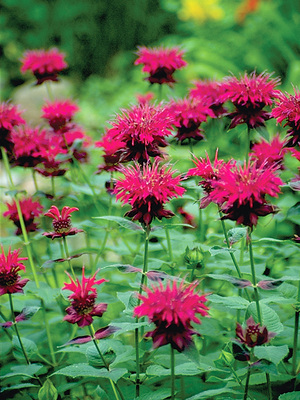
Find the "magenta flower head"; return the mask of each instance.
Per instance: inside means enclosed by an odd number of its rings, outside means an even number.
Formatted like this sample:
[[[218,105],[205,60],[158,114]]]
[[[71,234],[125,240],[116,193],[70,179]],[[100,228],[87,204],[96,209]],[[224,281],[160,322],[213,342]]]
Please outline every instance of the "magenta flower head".
[[[286,121],[284,126],[289,126],[287,133],[288,142],[286,144],[287,147],[293,147],[300,144],[300,92],[295,89],[295,94],[293,95],[286,93],[285,94],[281,93],[281,94],[276,105],[272,111],[272,115],[277,121],[279,123]]]
[[[151,84],[156,83],[161,84],[165,83],[171,86],[176,82],[173,76],[175,71],[182,68],[187,65],[187,64],[183,57],[184,52],[178,49],[177,47],[173,48],[162,48],[164,47],[155,48],[139,47],[137,53],[138,57],[134,64],[136,65],[143,64],[142,71],[147,73],[150,75],[146,78]]]
[[[193,291],[199,282],[194,282],[186,286],[183,281],[178,286],[176,280],[172,283],[168,281],[165,288],[161,282],[158,286],[152,286],[151,289],[144,287],[146,295],[139,295],[139,299],[143,302],[139,306],[135,307],[134,314],[138,317],[147,316],[150,322],[152,322],[156,325],[156,329],[147,333],[144,337],[151,337],[153,341],[153,347],[155,348],[166,345],[170,343],[173,348],[181,352],[192,343],[192,335],[198,333],[192,329],[191,322],[201,324],[200,319],[195,315],[198,314],[204,316],[208,315],[208,308],[204,303],[208,300],[205,296]]]
[[[126,142],[121,139],[116,131],[110,128],[105,134],[100,141],[95,142],[95,146],[103,149],[104,153],[102,156],[104,160],[104,163],[98,166],[98,170],[97,173],[101,173],[103,171],[113,171],[117,170],[122,162],[124,161],[125,157]]]
[[[224,93],[223,83],[218,81],[212,81],[203,80],[194,82],[195,87],[189,90],[189,95],[190,97],[199,101],[204,105],[209,107],[212,111],[215,118],[219,117],[225,114],[227,111],[223,106],[224,101],[222,97]]]
[[[260,324],[256,324],[252,316],[246,320],[246,328],[243,329],[239,323],[236,324],[236,335],[239,341],[244,344],[251,348],[267,343],[277,334],[270,331],[269,333],[265,326],[260,326]]]
[[[253,145],[252,150],[250,156],[252,160],[257,160],[257,166],[264,164],[266,168],[267,167],[272,166],[276,166],[281,169],[283,169],[283,162],[284,156],[289,150],[285,146],[285,141],[281,141],[278,134],[271,141],[270,143],[265,140],[262,141]]]
[[[23,57],[21,61],[22,62],[21,71],[23,73],[30,70],[37,80],[36,85],[39,85],[48,80],[54,81],[58,81],[58,74],[68,66],[64,59],[66,54],[60,52],[55,48],[48,50],[29,50],[25,52]]]
[[[37,201],[34,201],[30,198],[25,198],[19,201],[27,233],[28,232],[33,232],[37,230],[37,224],[35,218],[40,216],[43,210],[43,206]],[[21,235],[22,233],[18,212],[15,200],[11,203],[6,203],[8,210],[3,213],[3,217],[8,217],[17,227],[16,235]]]
[[[88,326],[92,324],[94,315],[95,316],[101,317],[108,307],[106,303],[95,304],[97,296],[97,290],[92,286],[101,284],[104,282],[109,282],[103,278],[97,281],[95,278],[99,270],[97,270],[93,276],[89,278],[84,277],[85,269],[83,265],[82,270],[82,276],[81,283],[77,277],[76,281],[75,283],[70,274],[66,272],[72,283],[65,283],[62,290],[69,290],[73,292],[68,298],[71,302],[71,306],[66,309],[67,315],[63,319],[73,324],[76,324],[80,327]]]
[[[275,89],[280,82],[280,78],[275,78],[271,79],[271,75],[266,73],[262,73],[256,76],[256,72],[252,72],[249,76],[246,72],[245,75],[239,79],[235,77],[229,77],[223,84],[224,93],[221,97],[223,101],[231,101],[235,107],[234,112],[227,114],[232,120],[229,128],[231,129],[240,124],[246,123],[249,128],[255,128],[259,126],[264,126],[266,120],[271,119],[271,114],[264,109],[264,107],[272,105],[274,99],[279,97],[280,91]]]
[[[152,166],[148,163],[142,167],[137,164],[131,167],[119,169],[124,174],[124,178],[117,181],[114,191],[116,198],[120,200],[125,204],[128,203],[133,208],[124,215],[136,220],[148,227],[154,218],[162,219],[163,218],[169,218],[173,216],[173,212],[164,209],[164,204],[174,197],[182,196],[185,191],[183,187],[179,186],[180,180],[180,176],[173,177],[174,172],[167,166],[160,167],[160,163],[155,161]]]
[[[181,144],[184,140],[189,139],[187,140],[193,139],[199,141],[205,138],[199,125],[203,122],[206,122],[208,116],[214,117],[213,111],[207,106],[203,104],[199,101],[194,99],[189,99],[185,98],[185,99],[175,101],[171,101],[169,108],[171,114],[174,114],[175,118],[174,124],[177,128],[177,135],[175,136]]]
[[[79,111],[79,107],[74,103],[69,100],[58,100],[46,103],[42,108],[43,113],[42,118],[46,119],[51,127],[52,127],[55,132],[65,127],[65,125],[71,121],[75,113]]]
[[[277,167],[271,167],[265,168],[265,165],[258,166],[255,161],[253,164],[248,163],[243,166],[234,165],[221,171],[219,175],[219,179],[212,183],[213,189],[210,194],[211,200],[218,204],[225,215],[221,218],[237,221],[237,224],[242,224],[251,228],[258,223],[258,216],[265,216],[272,213],[275,213],[279,210],[274,206],[268,203],[265,197],[268,195],[272,197],[277,197],[280,190],[280,186],[284,184],[281,179],[276,175]]]
[[[72,207],[64,206],[62,209],[61,214],[56,206],[52,205],[51,208],[43,215],[53,218],[53,223],[54,232],[47,233],[43,233],[44,236],[49,237],[53,240],[53,239],[67,236],[76,234],[83,231],[83,230],[72,227],[71,222],[71,214],[75,211],[80,210],[76,207]]]
[[[27,260],[27,257],[23,258],[19,257],[21,249],[13,250],[12,252],[10,247],[6,256],[3,248],[1,244],[2,253],[0,255],[0,296],[9,293],[23,293],[23,288],[30,279],[21,279],[21,276],[17,273],[22,269],[25,273],[26,268],[24,264],[21,263],[21,261]]]
[[[186,177],[195,176],[199,176],[204,179],[198,184],[204,189],[205,196],[201,200],[200,204],[200,208],[205,208],[213,201],[210,195],[213,189],[213,183],[218,180],[221,172],[229,168],[234,164],[233,159],[225,163],[223,159],[218,160],[218,150],[217,148],[215,155],[214,163],[212,164],[210,160],[208,155],[206,153],[206,159],[204,158],[197,159],[196,156],[194,161],[195,167],[191,169],[187,172]]]
[[[168,144],[165,138],[171,134],[174,119],[169,110],[161,105],[156,106],[145,103],[146,104],[134,105],[128,110],[123,110],[122,114],[117,116],[116,121],[111,123],[112,127],[106,133],[117,142],[125,144],[122,157],[122,162],[137,161],[141,164],[148,161],[152,157],[160,157],[164,154],[159,147],[166,147]]]
[[[25,120],[21,116],[21,112],[17,108],[17,106],[11,104],[6,102],[2,102],[4,103],[0,103],[0,146],[5,148],[8,152],[12,152],[13,144],[10,135],[11,130],[16,126],[20,125],[25,123]]]

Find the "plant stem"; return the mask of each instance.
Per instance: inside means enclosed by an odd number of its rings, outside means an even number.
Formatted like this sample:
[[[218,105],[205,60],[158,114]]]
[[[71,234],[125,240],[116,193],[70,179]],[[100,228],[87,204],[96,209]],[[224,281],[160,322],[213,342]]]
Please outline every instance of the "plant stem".
[[[255,268],[254,261],[252,244],[251,235],[250,229],[248,230],[249,242],[249,249],[250,259],[250,263],[252,278],[252,282],[254,290],[254,293],[256,305],[258,320],[261,326],[262,324],[262,320],[260,306],[259,301],[259,297],[258,290],[256,284],[257,284],[256,279]]]
[[[170,355],[171,373],[171,400],[174,400],[175,398],[175,353],[173,348],[170,344],[171,351]]]
[[[37,191],[39,190],[36,177],[36,172],[33,168],[32,171],[32,176],[35,188],[36,192]]]
[[[54,97],[50,84],[50,83],[48,80],[45,82],[46,86],[46,90],[50,101],[54,101]]]
[[[76,280],[76,276],[71,263],[70,256],[67,244],[66,238],[67,237],[63,236],[63,243],[65,251],[66,259],[67,257],[68,264],[73,276],[74,280]]]
[[[47,315],[45,307],[45,303],[43,299],[41,299],[41,303],[42,309],[45,325],[48,342],[51,356],[52,361],[53,365],[56,365],[56,360],[54,350],[53,343],[52,339],[49,325],[47,317]]]
[[[141,282],[139,288],[139,294],[137,302],[137,306],[139,306],[141,302],[140,296],[147,279],[146,275],[148,266],[148,253],[149,243],[150,231],[150,227],[147,227],[145,231],[145,236],[144,255],[143,270],[141,278]],[[140,367],[139,358],[140,360],[139,353],[139,329],[135,327],[135,339],[136,361],[136,397],[139,397],[140,391]],[[135,320],[136,324],[138,321],[138,317],[136,317]]]
[[[250,139],[251,129],[248,125],[247,130],[247,136],[246,147],[245,156],[246,164],[248,164],[249,157],[250,143]]]
[[[55,190],[55,185],[54,176],[51,176],[51,180],[52,194],[52,195],[54,199],[56,195]]]
[[[101,351],[95,338],[94,337],[95,331],[92,325],[89,326],[89,331],[91,335],[93,338],[93,342],[100,357],[107,371],[110,371],[109,366],[104,357]],[[124,398],[118,386],[118,384],[111,379],[109,379],[115,396],[116,400],[120,400],[119,399],[118,393],[119,393],[121,399],[124,400]]]
[[[39,288],[39,284],[32,255],[30,244],[28,237],[26,228],[19,200],[18,201],[17,194],[14,196],[17,210],[21,228],[24,241],[24,244],[26,248],[28,258],[34,278],[37,288]],[[7,174],[9,178],[10,186],[12,190],[16,191],[12,178],[10,171],[9,163],[6,151],[2,146],[1,148],[2,158],[4,163]]]
[[[165,228],[166,237],[168,250],[169,257],[169,261],[172,262],[173,260],[173,256],[171,243],[170,236],[168,228]]]
[[[243,400],[247,400],[248,396],[249,384],[250,378],[251,368],[250,370],[250,365],[248,365],[248,368],[246,380],[245,387]]]
[[[296,376],[297,372],[297,347],[298,343],[299,327],[300,304],[300,281],[298,281],[298,287],[297,302],[295,316],[294,332],[293,347],[292,369],[292,373],[295,377]]]
[[[267,388],[268,390],[268,400],[272,400],[272,392],[270,378],[270,374],[268,373],[266,373]]]
[[[9,297],[10,308],[11,308],[12,319],[14,323],[14,326],[19,343],[25,359],[27,364],[29,365],[31,364],[30,362],[27,354],[24,347],[19,333],[17,325],[15,321],[14,309],[13,307],[12,294],[10,293],[8,293]]]

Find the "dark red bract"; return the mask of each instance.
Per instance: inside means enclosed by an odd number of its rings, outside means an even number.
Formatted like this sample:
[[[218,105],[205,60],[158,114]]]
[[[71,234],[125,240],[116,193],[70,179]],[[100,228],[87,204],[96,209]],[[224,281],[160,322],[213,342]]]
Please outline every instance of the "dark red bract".
[[[246,320],[246,328],[243,329],[241,325],[237,322],[236,329],[236,334],[240,342],[246,345],[251,348],[257,346],[267,343],[275,336],[275,333],[269,332],[265,326],[261,326],[260,324],[256,324],[252,316]]]

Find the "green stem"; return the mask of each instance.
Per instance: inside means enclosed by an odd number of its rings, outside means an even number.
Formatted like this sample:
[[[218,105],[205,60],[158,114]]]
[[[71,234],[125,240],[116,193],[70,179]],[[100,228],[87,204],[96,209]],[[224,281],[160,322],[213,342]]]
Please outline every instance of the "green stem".
[[[89,331],[91,335],[93,338],[93,342],[100,357],[107,371],[110,371],[109,366],[104,357],[98,345],[97,341],[94,337],[95,331],[92,325],[89,326]],[[109,379],[115,396],[116,400],[120,400],[119,399],[118,393],[119,393],[121,399],[124,400],[124,398],[121,391],[120,390],[117,383],[116,383],[111,379]]]
[[[249,244],[250,264],[251,270],[253,289],[254,287],[254,294],[256,305],[258,320],[261,326],[262,324],[262,320],[260,307],[259,300],[259,296],[257,287],[257,283],[256,278],[254,261],[252,243],[251,236],[251,232],[249,228],[248,232],[249,240]]]
[[[150,227],[147,227],[145,233],[144,259],[143,265],[143,269],[140,286],[139,289],[139,294],[137,302],[137,306],[139,306],[141,302],[140,296],[142,292],[143,288],[143,287],[146,283],[147,279],[146,275],[148,266],[148,253],[149,243],[150,231]],[[139,342],[139,330],[137,327],[135,330],[135,339],[136,361],[136,397],[139,397],[140,391],[140,369]],[[138,320],[138,317],[136,317],[135,321],[137,324]]]
[[[68,264],[73,276],[74,280],[76,280],[76,276],[71,263],[70,256],[67,244],[66,238],[67,237],[63,236],[63,243],[65,251],[66,259],[67,257]]]
[[[26,248],[28,258],[34,278],[37,288],[39,288],[39,284],[33,259],[30,244],[28,237],[26,228],[19,200],[18,201],[17,194],[15,196],[15,201],[19,219],[25,246]],[[12,178],[10,171],[9,161],[7,156],[6,151],[2,146],[1,148],[2,158],[4,163],[7,174],[8,175],[11,189],[12,190],[16,191]]]
[[[249,157],[250,145],[250,139],[251,129],[248,125],[247,130],[247,136],[246,147],[245,156],[246,164],[248,164]]]
[[[54,350],[53,343],[52,339],[49,325],[47,317],[47,315],[45,307],[45,303],[43,299],[41,299],[41,303],[43,315],[44,320],[45,324],[46,331],[48,342],[49,347],[52,361],[53,365],[56,365],[56,360]]]
[[[50,101],[54,101],[54,97],[50,84],[51,83],[47,80],[45,83],[46,87],[46,90]]]
[[[32,171],[32,176],[35,188],[36,192],[37,191],[39,190],[36,177],[36,172],[33,168]]]
[[[54,199],[56,195],[55,188],[55,183],[54,176],[51,176],[51,180],[52,194],[52,195]]]
[[[292,368],[292,373],[295,377],[296,376],[297,372],[297,348],[298,344],[299,326],[300,306],[300,281],[298,281],[298,289],[297,302],[295,316],[294,332],[293,345],[293,349]]]
[[[250,378],[251,368],[250,370],[250,365],[248,365],[248,368],[246,380],[245,387],[243,400],[247,400],[248,396],[249,384]]]
[[[171,344],[170,345],[171,351],[170,355],[171,369],[171,400],[174,400],[175,398],[175,353],[173,348]]]
[[[168,228],[165,228],[166,237],[168,250],[169,258],[169,260],[172,264],[173,260],[173,255],[172,248],[171,244],[170,235]]]
[[[14,309],[13,307],[12,294],[10,293],[8,293],[9,297],[10,308],[11,308],[12,319],[14,323],[14,326],[19,343],[25,359],[27,364],[29,365],[31,364],[30,362],[27,354],[24,347],[19,333],[17,325],[15,321]]]
[[[270,374],[268,373],[266,373],[267,388],[268,392],[268,400],[272,400],[272,391],[271,387]]]

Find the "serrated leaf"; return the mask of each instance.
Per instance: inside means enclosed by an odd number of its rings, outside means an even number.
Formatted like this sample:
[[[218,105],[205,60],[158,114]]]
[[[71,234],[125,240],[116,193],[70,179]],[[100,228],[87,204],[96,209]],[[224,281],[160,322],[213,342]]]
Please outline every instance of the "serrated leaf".
[[[29,358],[34,354],[36,354],[38,351],[37,345],[31,340],[28,339],[23,337],[21,340],[24,347],[26,353]],[[18,358],[25,358],[17,336],[13,336],[12,342],[15,353],[14,355]]]
[[[136,400],[163,400],[170,397],[170,389],[160,388],[160,389],[147,393],[136,398]]]
[[[245,299],[239,296],[233,296],[223,297],[215,294],[211,294],[213,295],[210,295],[209,299],[212,303],[221,304],[229,308],[238,309],[246,309],[248,308],[250,303]]]
[[[277,313],[271,308],[263,303],[260,303],[261,312],[262,316],[262,325],[266,326],[269,332],[274,332],[278,334],[279,333],[283,330],[283,326]],[[255,302],[252,302],[247,309],[246,314],[246,319],[247,319],[252,315],[255,321],[258,321],[258,318],[256,304]]]
[[[99,369],[93,367],[86,363],[80,363],[78,364],[74,364],[61,369],[53,373],[51,376],[56,375],[61,375],[68,376],[74,379],[80,377],[91,377],[111,379],[115,382],[127,373],[127,369],[123,368],[119,368],[113,369],[109,371],[103,368]]]
[[[247,228],[239,227],[238,228],[234,228],[229,230],[227,234],[228,235],[228,239],[231,246],[236,243],[238,242],[245,237],[246,237],[247,232]]]
[[[50,379],[46,379],[46,380],[41,388],[38,393],[38,399],[41,400],[56,400],[58,397],[58,392],[56,388],[53,384]]]
[[[94,219],[98,219],[116,222],[116,223],[125,228],[130,230],[137,231],[143,231],[143,228],[139,225],[122,217],[114,216],[104,216],[100,217],[93,217]]]
[[[202,392],[195,395],[186,399],[187,400],[206,400],[211,398],[215,398],[215,396],[222,395],[229,393],[236,394],[234,395],[240,394],[238,391],[234,390],[229,387],[220,387],[222,388],[215,389],[211,389],[203,391]]]
[[[184,363],[180,365],[175,366],[175,375],[180,375],[184,376],[184,375],[188,376],[197,375],[201,373],[201,370],[193,363],[188,362],[190,363]],[[162,376],[166,376],[170,375],[170,369],[164,367],[160,365],[152,365],[147,368],[146,373],[148,375]]]
[[[254,353],[257,358],[262,359],[268,360],[276,365],[278,365],[281,360],[288,354],[289,350],[288,346],[287,345],[277,346],[272,346],[268,345],[270,346],[256,346],[254,349]]]
[[[8,373],[4,375],[1,375],[1,379],[5,379],[10,377],[19,376],[17,375],[26,376],[29,378],[34,378],[34,374],[35,374],[44,367],[43,366],[43,365],[35,363],[28,365],[19,365],[11,367],[11,372]]]
[[[279,396],[278,400],[299,400],[300,396],[300,391],[295,391],[297,392],[293,391],[295,392],[290,392],[282,394]]]

